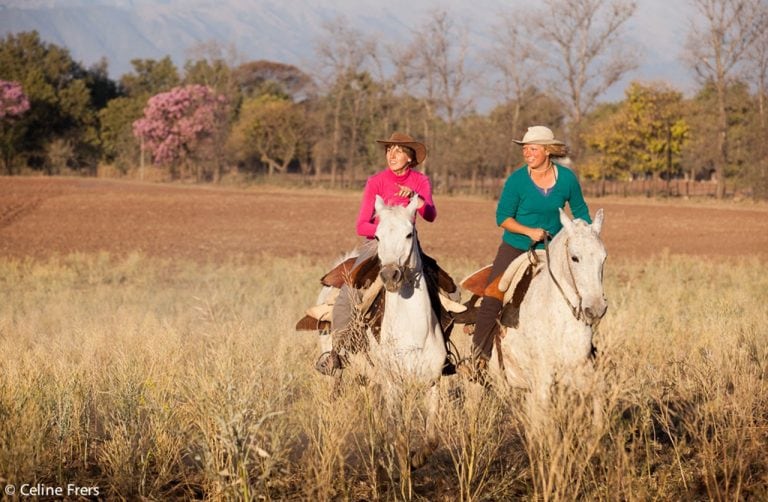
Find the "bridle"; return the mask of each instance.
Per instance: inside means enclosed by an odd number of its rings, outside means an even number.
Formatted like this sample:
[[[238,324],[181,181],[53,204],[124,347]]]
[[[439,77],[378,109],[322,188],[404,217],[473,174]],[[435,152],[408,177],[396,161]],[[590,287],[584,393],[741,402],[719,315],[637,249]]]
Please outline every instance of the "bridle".
[[[551,262],[549,250],[549,243],[553,237],[547,232],[544,240],[544,244],[546,259],[546,265],[550,277],[570,309],[575,319],[580,321],[585,317],[582,305],[582,297],[578,289],[572,269],[570,260],[567,260],[569,274],[572,282],[574,291],[577,297],[577,305],[573,304],[565,293],[563,288],[552,271],[551,266]],[[588,325],[596,325],[595,321],[584,318],[584,322]],[[565,243],[566,259],[568,254],[568,240],[566,239]],[[532,243],[529,252],[533,251],[536,243]],[[532,256],[536,257],[535,252]]]
[[[403,278],[403,283],[412,286],[419,280],[420,274],[423,273],[414,267],[408,266],[414,253],[414,249],[418,246],[418,239],[415,225],[412,231],[412,238],[411,247],[408,254],[403,261],[402,264],[394,265],[382,265],[382,270],[386,267],[392,267],[400,273]]]

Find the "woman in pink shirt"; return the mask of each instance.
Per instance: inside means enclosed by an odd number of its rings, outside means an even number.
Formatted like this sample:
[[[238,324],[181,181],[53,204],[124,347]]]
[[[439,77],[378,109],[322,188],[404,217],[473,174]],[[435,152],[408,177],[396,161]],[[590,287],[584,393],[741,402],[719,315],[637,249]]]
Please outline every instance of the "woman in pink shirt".
[[[431,222],[435,220],[437,214],[433,200],[431,184],[427,175],[413,169],[427,158],[427,148],[423,143],[416,141],[406,133],[394,132],[388,139],[376,141],[384,145],[387,167],[367,179],[356,223],[357,234],[368,239],[358,250],[359,254],[355,266],[377,253],[377,242],[374,238],[378,220],[375,216],[374,203],[377,194],[389,205],[407,206],[414,194],[419,196],[418,214],[425,220]],[[361,298],[361,293],[344,284],[337,297],[332,314],[331,327],[333,340],[343,337],[352,317],[352,300]],[[329,376],[342,367],[341,358],[335,349],[322,354],[316,364],[316,370]]]
[[[413,194],[417,194],[420,198],[418,212],[426,221],[433,222],[436,217],[436,211],[432,197],[432,191],[429,178],[424,174],[413,169],[427,158],[427,149],[423,144],[414,140],[407,134],[396,132],[387,140],[376,140],[384,145],[387,164],[387,168],[370,177],[367,181],[358,215],[356,227],[358,235],[368,238],[373,239],[378,222],[374,216],[374,203],[376,194],[381,196],[388,205],[396,205],[407,206]]]

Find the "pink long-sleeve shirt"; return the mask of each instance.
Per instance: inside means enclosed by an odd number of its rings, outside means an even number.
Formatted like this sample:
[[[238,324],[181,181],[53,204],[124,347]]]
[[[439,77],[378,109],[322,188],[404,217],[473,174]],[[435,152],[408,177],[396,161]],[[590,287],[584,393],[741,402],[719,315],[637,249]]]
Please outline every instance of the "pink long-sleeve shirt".
[[[375,196],[379,194],[388,205],[398,205],[405,206],[410,202],[410,198],[398,196],[399,185],[407,186],[423,199],[424,203],[418,212],[424,220],[431,222],[435,220],[437,214],[432,197],[431,185],[428,177],[423,173],[409,169],[405,174],[398,176],[388,168],[368,178],[363,194],[362,200],[356,224],[356,228],[358,235],[366,237],[370,239],[374,238],[375,232],[379,221],[374,215]]]

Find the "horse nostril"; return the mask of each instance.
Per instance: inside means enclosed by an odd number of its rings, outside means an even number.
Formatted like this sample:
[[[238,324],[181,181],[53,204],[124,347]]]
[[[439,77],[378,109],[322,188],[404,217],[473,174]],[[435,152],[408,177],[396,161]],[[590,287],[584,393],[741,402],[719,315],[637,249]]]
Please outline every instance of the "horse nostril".
[[[603,304],[603,305],[595,307],[587,307],[584,309],[584,313],[587,319],[594,320],[602,318],[605,314],[607,310],[607,303]]]
[[[396,284],[400,281],[401,275],[401,271],[396,268],[381,268],[380,275],[382,279],[385,283]]]

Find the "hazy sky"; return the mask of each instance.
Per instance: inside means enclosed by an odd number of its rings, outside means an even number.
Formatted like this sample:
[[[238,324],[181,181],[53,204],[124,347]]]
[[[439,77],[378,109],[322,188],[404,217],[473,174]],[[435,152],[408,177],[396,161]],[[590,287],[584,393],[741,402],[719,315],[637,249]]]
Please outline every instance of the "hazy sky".
[[[457,23],[466,25],[470,32],[475,58],[488,46],[502,11],[524,25],[533,13],[528,0],[356,0],[0,0],[0,33],[37,29],[45,40],[68,47],[75,58],[89,66],[104,55],[109,59],[112,76],[116,78],[130,69],[129,59],[159,57],[170,54],[180,66],[192,45],[215,38],[222,46],[233,45],[244,57],[252,59],[272,59],[306,68],[313,58],[314,40],[322,33],[321,22],[342,15],[351,27],[376,36],[383,45],[399,43],[427,20],[429,13],[437,9],[446,10]],[[687,94],[695,88],[693,75],[681,59],[693,9],[688,0],[637,0],[637,11],[625,26],[624,33],[640,55],[638,67],[604,97],[611,100],[621,98],[629,80],[665,80]],[[553,19],[552,29],[557,30],[557,22]],[[2,6],[17,8],[5,11]]]

